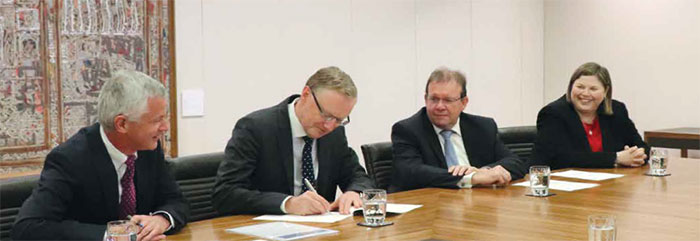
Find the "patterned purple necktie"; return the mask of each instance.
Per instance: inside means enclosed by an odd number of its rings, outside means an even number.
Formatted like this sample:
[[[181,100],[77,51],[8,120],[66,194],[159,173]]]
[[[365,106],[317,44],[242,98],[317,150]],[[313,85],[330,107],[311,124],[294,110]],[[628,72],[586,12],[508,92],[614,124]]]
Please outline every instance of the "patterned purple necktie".
[[[135,189],[133,181],[134,173],[135,172],[134,168],[135,156],[133,155],[129,155],[125,163],[127,167],[125,172],[121,180],[122,194],[121,194],[119,214],[119,219],[127,219],[127,216],[135,214],[136,204],[136,200]]]

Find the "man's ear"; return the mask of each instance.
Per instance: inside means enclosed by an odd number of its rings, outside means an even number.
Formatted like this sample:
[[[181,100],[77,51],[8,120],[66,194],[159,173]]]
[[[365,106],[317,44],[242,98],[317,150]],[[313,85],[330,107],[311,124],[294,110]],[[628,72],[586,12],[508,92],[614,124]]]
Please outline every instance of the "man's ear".
[[[469,101],[469,100],[468,96],[465,96],[461,101],[461,102],[463,106],[462,111],[465,109]]]
[[[124,114],[120,114],[114,117],[114,128],[116,132],[121,133],[126,133],[127,131],[128,124],[128,120],[127,116],[123,115]]]

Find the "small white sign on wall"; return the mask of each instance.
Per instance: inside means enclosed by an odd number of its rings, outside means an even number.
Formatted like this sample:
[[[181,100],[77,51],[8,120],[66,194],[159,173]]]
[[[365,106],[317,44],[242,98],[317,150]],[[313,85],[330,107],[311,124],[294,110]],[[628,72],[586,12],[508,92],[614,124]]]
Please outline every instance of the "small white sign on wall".
[[[188,90],[183,90],[181,94],[182,99],[182,117],[191,117],[200,116],[198,117],[204,116],[204,93],[203,89],[190,89]]]

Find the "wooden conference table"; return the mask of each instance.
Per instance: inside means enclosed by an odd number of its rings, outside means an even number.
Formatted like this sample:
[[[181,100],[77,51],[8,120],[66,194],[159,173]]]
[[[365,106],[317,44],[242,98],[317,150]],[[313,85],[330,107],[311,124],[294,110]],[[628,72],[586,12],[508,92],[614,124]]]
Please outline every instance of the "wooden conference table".
[[[587,216],[593,214],[614,214],[617,218],[617,240],[700,240],[700,159],[671,158],[669,165],[670,177],[654,177],[642,175],[648,170],[648,165],[641,168],[585,169],[590,171],[626,174],[621,178],[596,181],[552,177],[552,179],[582,182],[599,183],[598,187],[571,192],[552,190],[557,195],[545,198],[525,197],[526,187],[510,186],[503,188],[480,188],[459,190],[430,188],[390,194],[388,200],[392,203],[423,204],[424,206],[405,214],[387,217],[396,224],[380,228],[368,228],[355,225],[363,219],[357,216],[334,223],[301,223],[308,225],[341,231],[337,235],[316,237],[312,239],[333,240],[345,239],[364,240],[416,240],[431,239],[454,240],[587,240]],[[254,237],[225,232],[225,229],[266,222],[251,220],[255,215],[236,215],[189,223],[179,234],[168,236],[166,240],[254,240]]]

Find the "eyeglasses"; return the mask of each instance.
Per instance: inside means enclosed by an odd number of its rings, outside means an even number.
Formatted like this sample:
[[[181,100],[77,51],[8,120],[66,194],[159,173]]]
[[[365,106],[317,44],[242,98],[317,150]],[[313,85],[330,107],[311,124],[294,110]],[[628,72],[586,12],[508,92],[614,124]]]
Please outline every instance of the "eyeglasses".
[[[343,119],[334,116],[323,111],[323,109],[320,105],[312,89],[311,93],[316,105],[317,106],[321,116],[324,120],[326,122],[331,122],[336,123],[341,126],[345,126],[346,125],[350,122],[350,118],[349,116]]]
[[[433,96],[427,96],[427,100],[429,104],[433,105],[437,105],[438,104],[442,101],[445,105],[448,105],[453,104],[463,99],[465,97],[453,98],[440,98]]]

